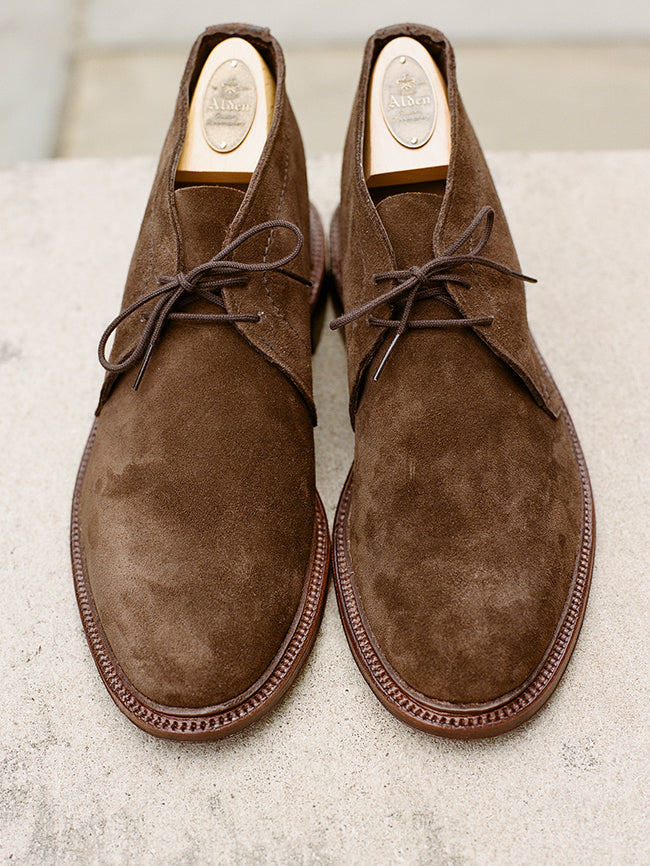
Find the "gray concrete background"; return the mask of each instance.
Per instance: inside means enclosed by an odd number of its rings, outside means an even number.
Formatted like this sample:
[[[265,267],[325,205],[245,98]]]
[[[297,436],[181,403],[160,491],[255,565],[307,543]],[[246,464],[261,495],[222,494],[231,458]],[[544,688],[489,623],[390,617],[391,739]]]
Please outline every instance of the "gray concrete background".
[[[650,38],[650,16],[645,0],[627,0],[614,4],[607,0],[548,0],[543,3],[523,3],[518,0],[493,0],[488,5],[482,0],[456,0],[444,3],[427,0],[403,0],[398,4],[393,0],[329,0],[325,3],[314,0],[276,0],[271,4],[266,0],[239,0],[236,5],[210,0],[142,0],[72,0],[78,8],[84,32],[89,41],[100,46],[156,44],[177,44],[178,38],[189,39],[210,19],[212,23],[235,20],[261,23],[274,29],[281,39],[293,42],[346,42],[363,40],[375,29],[397,21],[423,21],[465,40],[548,41]]]
[[[494,149],[611,149],[650,147],[650,8],[645,0],[549,0],[541,5],[517,0],[466,0],[433,5],[429,0],[408,0],[398,6],[387,0],[300,2],[293,0],[243,0],[235,6],[202,0],[180,3],[176,0],[3,0],[0,10],[0,121],[0,165],[9,166],[20,160],[52,156],[107,156],[157,153],[169,119],[183,65],[193,39],[205,25],[235,18],[270,26],[287,49],[289,90],[310,154],[340,150],[359,70],[363,42],[375,28],[400,20],[418,20],[444,29],[458,49],[461,90],[483,144]]]
[[[433,864],[479,866],[642,864],[650,862],[648,823],[648,505],[649,351],[645,315],[650,261],[647,239],[650,152],[489,154],[524,269],[540,279],[528,292],[532,328],[570,407],[590,468],[597,509],[597,553],[590,602],[574,658],[551,701],[530,723],[494,741],[463,743],[431,738],[404,727],[379,705],[353,664],[331,594],[315,649],[296,685],[275,712],[248,731],[217,744],[190,746],[151,739],[120,715],[99,679],[78,618],[69,563],[68,520],[74,478],[102,378],[96,355],[97,338],[119,306],[123,283],[154,169],[154,159],[73,160],[27,163],[0,174],[2,305],[0,327],[0,438],[3,444],[0,495],[0,572],[3,577],[0,628],[0,862],[30,864],[367,864]],[[344,351],[339,335],[325,331],[313,364],[320,425],[316,430],[318,482],[330,519],[351,458]],[[312,195],[327,219],[336,202],[340,159],[334,155],[309,161]]]
[[[495,149],[598,149],[650,147],[650,46],[640,45],[500,46],[461,45],[457,48],[459,81],[463,98],[483,145]],[[186,57],[186,51],[155,51],[143,52],[112,52],[83,54],[75,60],[56,152],[61,156],[103,156],[138,155],[158,152],[168,125]],[[341,150],[359,74],[363,45],[346,46],[287,46],[287,87],[309,154]]]

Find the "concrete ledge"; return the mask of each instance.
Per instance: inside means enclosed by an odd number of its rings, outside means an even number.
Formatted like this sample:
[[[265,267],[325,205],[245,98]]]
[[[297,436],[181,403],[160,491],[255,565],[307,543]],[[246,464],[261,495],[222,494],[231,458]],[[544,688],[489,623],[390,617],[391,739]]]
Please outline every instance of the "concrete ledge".
[[[460,743],[433,739],[407,729],[381,708],[357,672],[345,641],[331,594],[319,639],[305,671],[284,703],[261,724],[222,743],[198,747],[151,740],[118,713],[98,677],[83,635],[75,603],[68,553],[69,506],[77,467],[102,378],[96,355],[97,338],[118,307],[127,267],[153,173],[153,159],[28,163],[1,175],[0,207],[4,216],[0,247],[2,310],[0,321],[0,429],[1,442],[0,555],[3,612],[0,618],[0,861],[41,863],[393,864],[635,864],[650,861],[645,791],[648,772],[647,731],[648,525],[648,344],[646,316],[648,283],[647,204],[642,197],[650,172],[650,152],[624,153],[492,154],[490,159],[525,269],[541,281],[528,291],[531,326],[570,407],[590,466],[598,514],[598,546],[590,605],[575,655],[555,696],[533,721],[494,742]],[[326,330],[315,359],[315,388],[321,424],[316,433],[319,486],[331,517],[351,456],[343,346],[338,336]],[[313,197],[327,219],[338,198],[338,156],[310,162]]]

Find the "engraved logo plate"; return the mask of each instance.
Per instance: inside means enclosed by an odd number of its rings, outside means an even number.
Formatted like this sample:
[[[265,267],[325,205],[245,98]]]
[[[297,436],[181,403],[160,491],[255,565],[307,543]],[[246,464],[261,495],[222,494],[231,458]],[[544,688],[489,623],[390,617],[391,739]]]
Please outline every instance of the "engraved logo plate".
[[[231,59],[220,65],[212,75],[204,95],[201,118],[204,137],[211,148],[219,152],[225,153],[236,149],[246,137],[254,120],[257,100],[257,94],[255,82],[247,65],[239,59]]]
[[[382,87],[382,110],[385,122],[393,137],[405,147],[418,148],[424,145],[430,139],[436,124],[437,112],[436,100],[432,84],[424,70],[416,60],[406,55],[400,55],[392,60],[385,71]]]

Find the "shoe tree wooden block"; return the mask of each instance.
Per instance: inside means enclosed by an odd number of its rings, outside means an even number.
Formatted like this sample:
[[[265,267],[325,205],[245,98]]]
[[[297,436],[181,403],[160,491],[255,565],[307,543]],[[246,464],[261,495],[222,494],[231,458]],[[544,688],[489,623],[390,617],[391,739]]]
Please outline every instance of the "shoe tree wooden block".
[[[397,37],[386,45],[379,54],[372,70],[366,120],[364,151],[364,171],[368,187],[372,187],[440,180],[446,177],[450,159],[451,137],[451,123],[445,82],[433,58],[421,43],[409,37]]]
[[[258,163],[272,120],[275,98],[275,81],[261,55],[249,42],[234,36],[219,43],[209,55],[199,76],[189,109],[187,131],[176,174],[176,182],[229,183],[248,183]]]

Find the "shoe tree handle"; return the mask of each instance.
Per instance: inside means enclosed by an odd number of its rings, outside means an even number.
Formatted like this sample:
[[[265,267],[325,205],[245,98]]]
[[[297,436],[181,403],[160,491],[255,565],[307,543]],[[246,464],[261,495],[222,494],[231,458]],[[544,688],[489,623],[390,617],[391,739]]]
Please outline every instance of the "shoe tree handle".
[[[368,187],[372,187],[440,180],[446,177],[449,164],[451,141],[451,123],[445,82],[433,58],[420,42],[409,37],[397,37],[389,42],[379,54],[372,69],[367,110],[364,149],[364,171]]]
[[[248,41],[233,36],[221,42],[211,51],[200,73],[190,104],[186,136],[176,172],[176,182],[223,183],[248,183],[257,165],[270,128],[275,102],[275,81],[259,52]]]

